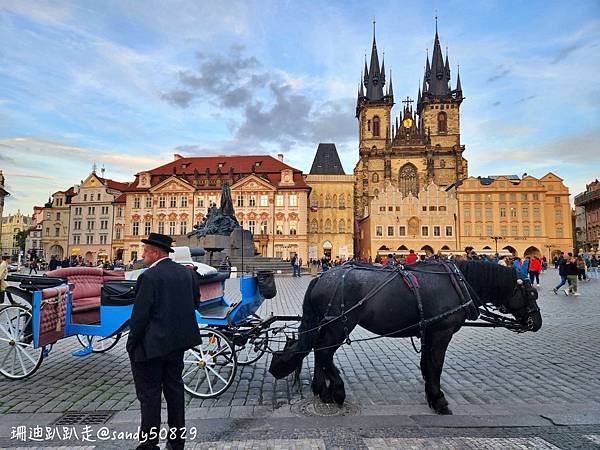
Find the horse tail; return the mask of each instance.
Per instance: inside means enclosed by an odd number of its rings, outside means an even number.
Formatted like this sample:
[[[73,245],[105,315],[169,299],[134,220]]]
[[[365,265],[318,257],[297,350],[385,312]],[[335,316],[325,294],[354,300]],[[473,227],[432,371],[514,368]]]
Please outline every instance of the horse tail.
[[[319,321],[318,315],[312,306],[311,297],[312,291],[318,280],[317,277],[310,282],[304,297],[303,306],[303,313],[301,323],[298,331],[299,333],[298,340],[288,338],[283,350],[274,352],[270,366],[269,371],[275,378],[279,379],[289,375],[293,372],[296,372],[295,379],[298,380],[304,358],[309,354],[313,347],[318,334],[317,328]]]
[[[303,311],[302,320],[298,331],[299,335],[296,349],[294,350],[298,353],[297,364],[295,370],[295,374],[294,378],[295,382],[299,381],[299,378],[304,358],[308,355],[313,348],[319,333],[318,327],[319,321],[319,316],[312,305],[311,298],[312,290],[320,278],[314,278],[309,284],[303,300]]]

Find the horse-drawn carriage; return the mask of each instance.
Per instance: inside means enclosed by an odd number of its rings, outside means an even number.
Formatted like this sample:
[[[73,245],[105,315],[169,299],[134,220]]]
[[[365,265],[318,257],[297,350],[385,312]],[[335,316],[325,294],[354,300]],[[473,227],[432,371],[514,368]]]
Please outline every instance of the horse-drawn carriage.
[[[115,346],[123,334],[127,332],[135,298],[136,280],[127,280],[122,272],[111,272],[99,268],[73,267],[56,270],[41,276],[9,275],[8,281],[16,282],[19,286],[9,286],[6,293],[11,304],[0,309],[0,373],[10,379],[24,379],[34,374],[59,340],[76,336],[82,348],[72,353],[76,357],[106,352]],[[192,395],[203,398],[215,397],[225,391],[233,382],[238,365],[251,364],[264,354],[269,338],[268,328],[277,318],[261,319],[256,313],[266,297],[271,298],[276,294],[272,272],[242,274],[239,279],[241,299],[234,302],[225,296],[225,280],[229,278],[229,272],[221,272],[193,261],[186,247],[188,255],[180,262],[198,271],[201,301],[195,313],[203,343],[185,352],[183,376],[186,390]]]

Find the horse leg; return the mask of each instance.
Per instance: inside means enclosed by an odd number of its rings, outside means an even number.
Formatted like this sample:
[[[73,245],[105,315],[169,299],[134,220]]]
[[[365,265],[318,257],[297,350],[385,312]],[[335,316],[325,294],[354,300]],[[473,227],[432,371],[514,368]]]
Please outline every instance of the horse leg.
[[[323,348],[322,350],[315,350],[315,375],[313,379],[313,392],[319,395],[320,399],[325,403],[335,403],[341,406],[345,400],[345,387],[339,371],[333,362],[333,356],[344,340],[346,336],[346,332],[349,334],[354,326],[348,327],[348,331],[331,325],[321,337],[314,349]]]
[[[327,388],[327,381],[325,372],[322,364],[319,363],[319,358],[315,357],[315,365],[312,383],[311,384],[311,389],[314,395],[317,396],[322,397],[322,396]]]
[[[342,406],[345,400],[346,395],[345,392],[345,388],[343,380],[340,375],[340,372],[333,362],[333,353],[331,359],[329,363],[326,367],[326,371],[328,375],[330,382],[329,389],[331,393],[333,400],[337,405]]]
[[[421,368],[423,377],[425,381],[425,392],[429,406],[438,414],[453,414],[448,407],[448,403],[440,386],[440,379],[443,367],[446,351],[453,335],[453,330],[435,330],[426,332],[426,337],[425,344],[422,350],[421,359]]]

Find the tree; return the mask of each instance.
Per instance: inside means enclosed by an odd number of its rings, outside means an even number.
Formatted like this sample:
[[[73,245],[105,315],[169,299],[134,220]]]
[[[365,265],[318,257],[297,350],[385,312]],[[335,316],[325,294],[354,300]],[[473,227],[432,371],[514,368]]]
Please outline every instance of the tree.
[[[15,237],[19,250],[23,252],[25,251],[26,241],[27,238],[29,234],[29,230],[21,230],[16,233]]]

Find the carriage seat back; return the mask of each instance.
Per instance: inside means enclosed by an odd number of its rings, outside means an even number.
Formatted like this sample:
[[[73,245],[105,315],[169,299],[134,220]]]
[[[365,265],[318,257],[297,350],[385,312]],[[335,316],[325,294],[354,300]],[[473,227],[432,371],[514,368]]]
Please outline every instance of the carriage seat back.
[[[34,343],[35,347],[41,347],[55,342],[64,337],[65,332],[66,312],[66,299],[68,288],[65,284],[61,286],[46,288],[41,291],[40,302],[34,309],[34,320],[39,320],[37,335]]]

